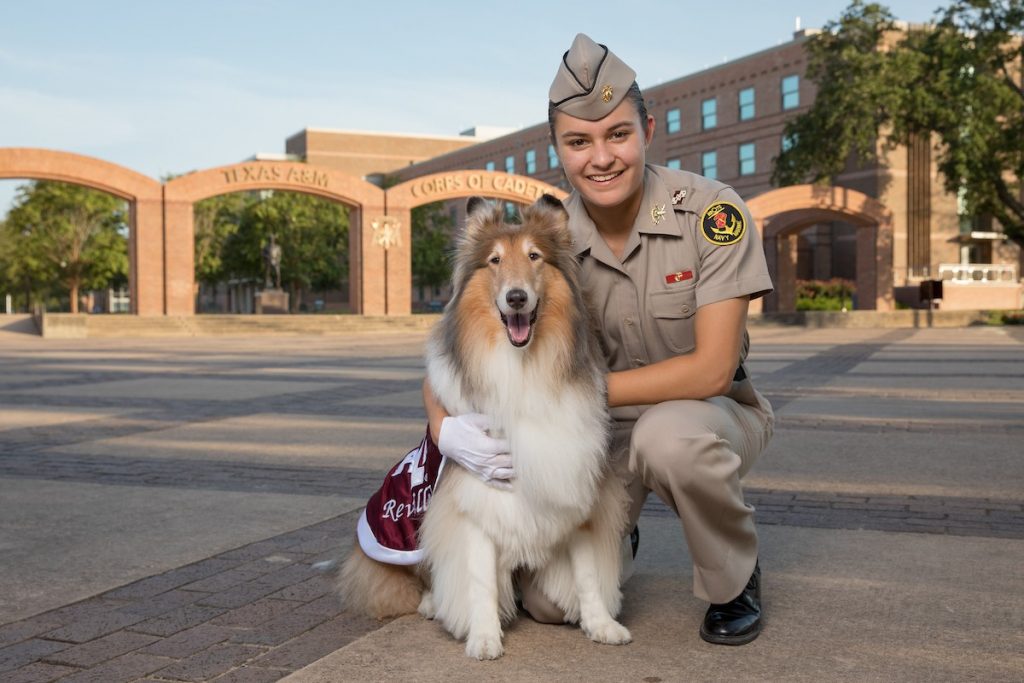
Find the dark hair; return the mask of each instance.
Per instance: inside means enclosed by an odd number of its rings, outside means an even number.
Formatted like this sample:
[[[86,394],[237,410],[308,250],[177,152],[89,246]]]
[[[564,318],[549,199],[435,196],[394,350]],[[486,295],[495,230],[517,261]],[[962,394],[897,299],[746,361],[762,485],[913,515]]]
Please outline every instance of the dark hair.
[[[645,128],[648,116],[648,113],[642,93],[636,81],[634,81],[631,85],[626,94],[624,99],[630,100],[640,118],[641,124]],[[555,107],[553,103],[549,101],[548,112],[548,116],[549,132],[551,141],[557,148],[557,141],[555,137],[554,124],[555,115],[558,111]]]

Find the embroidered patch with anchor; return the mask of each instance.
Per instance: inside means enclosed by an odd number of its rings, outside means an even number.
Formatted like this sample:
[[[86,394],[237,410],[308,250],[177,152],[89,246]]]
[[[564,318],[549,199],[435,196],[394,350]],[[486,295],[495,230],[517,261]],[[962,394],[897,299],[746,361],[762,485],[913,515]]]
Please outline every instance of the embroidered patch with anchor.
[[[715,202],[705,211],[702,221],[702,231],[706,239],[713,244],[720,246],[735,244],[742,239],[746,231],[746,224],[742,213],[735,205],[728,202]]]

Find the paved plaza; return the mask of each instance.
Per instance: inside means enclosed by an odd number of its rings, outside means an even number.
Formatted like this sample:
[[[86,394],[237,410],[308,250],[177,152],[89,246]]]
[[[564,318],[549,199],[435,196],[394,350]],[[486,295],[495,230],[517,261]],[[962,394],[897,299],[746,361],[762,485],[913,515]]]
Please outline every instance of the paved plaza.
[[[471,662],[439,626],[414,615],[382,623],[343,612],[314,563],[339,556],[351,545],[357,512],[387,469],[422,437],[422,332],[188,338],[45,340],[0,317],[0,681],[51,681],[477,681],[481,680],[606,681],[770,680],[775,681],[1021,681],[1024,672],[1024,328],[855,330],[753,326],[750,371],[777,411],[775,440],[744,482],[748,500],[757,508],[765,591],[766,627],[758,641],[738,649],[707,645],[696,634],[705,608],[691,593],[692,570],[678,524],[667,506],[651,497],[640,521],[641,543],[634,576],[626,585],[623,621],[633,632],[634,643],[619,647],[592,644],[576,628],[540,625],[521,617],[506,630],[506,656],[496,662]]]

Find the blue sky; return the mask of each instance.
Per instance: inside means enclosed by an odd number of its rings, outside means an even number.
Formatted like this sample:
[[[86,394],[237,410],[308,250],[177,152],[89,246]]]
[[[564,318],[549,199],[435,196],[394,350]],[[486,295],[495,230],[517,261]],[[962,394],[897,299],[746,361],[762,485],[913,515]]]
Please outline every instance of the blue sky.
[[[476,124],[523,128],[545,119],[547,90],[561,55],[580,30],[608,46],[636,70],[641,87],[653,85],[790,40],[798,16],[804,27],[818,27],[841,14],[847,0],[797,0],[772,3],[759,0],[604,2],[518,0],[514,2],[381,2],[233,0],[111,1],[0,0],[0,146],[43,147],[85,154],[124,165],[154,177],[240,161],[258,152],[284,152],[284,139],[306,127],[453,135]],[[886,4],[899,19],[922,22],[932,17],[941,0],[896,0]],[[0,215],[8,209],[17,181],[0,181]]]

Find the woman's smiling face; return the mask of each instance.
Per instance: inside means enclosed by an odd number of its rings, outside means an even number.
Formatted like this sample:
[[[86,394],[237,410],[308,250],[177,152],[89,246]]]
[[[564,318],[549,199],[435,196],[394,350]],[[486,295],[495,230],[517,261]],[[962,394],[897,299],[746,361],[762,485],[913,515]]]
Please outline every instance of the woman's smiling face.
[[[561,112],[557,113],[554,120],[554,131],[558,155],[567,179],[580,194],[588,206],[597,209],[614,209],[632,200],[638,201],[642,193],[646,150],[654,131],[654,119],[650,116],[642,122],[633,103],[627,97],[610,114],[599,120],[593,121],[577,118]]]

